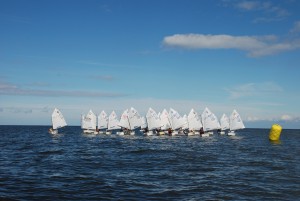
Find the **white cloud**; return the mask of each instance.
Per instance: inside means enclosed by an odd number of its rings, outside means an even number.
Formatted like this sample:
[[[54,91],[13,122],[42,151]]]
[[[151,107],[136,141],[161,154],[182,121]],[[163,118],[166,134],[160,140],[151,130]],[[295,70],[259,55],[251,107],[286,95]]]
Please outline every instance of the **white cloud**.
[[[94,75],[96,76],[91,76],[91,78],[98,80],[111,81],[115,79],[113,76],[107,75]]]
[[[12,90],[17,89],[17,86],[13,85],[14,84],[4,82],[0,80],[0,91],[5,90]]]
[[[263,36],[259,37],[255,36],[242,36],[220,35],[214,35],[192,34],[176,34],[171,36],[166,36],[163,40],[163,44],[166,46],[183,48],[190,49],[237,49],[242,50],[247,52],[248,56],[254,57],[258,57],[262,56],[271,55],[282,52],[296,49],[300,48],[300,40],[278,42],[276,36],[272,35]]]
[[[281,6],[272,2],[268,1],[254,0],[256,1],[248,0],[241,1],[239,0],[230,0],[232,1],[227,1],[225,4],[227,7],[230,6],[235,8],[241,11],[250,12],[255,12],[258,17],[253,20],[253,22],[257,23],[262,22],[266,22],[279,21],[284,19],[291,14],[288,10]]]
[[[280,116],[272,116],[268,117],[260,116],[261,117],[255,116],[247,116],[245,119],[245,121],[251,122],[268,121],[275,122],[273,121],[278,122],[282,122],[280,121],[289,122],[299,122],[300,120],[300,116],[293,116],[288,114],[284,114]]]
[[[165,37],[163,41],[165,45],[175,46],[187,48],[206,49],[227,49],[231,48],[247,50],[262,48],[265,44],[258,40],[254,37],[242,36],[220,35],[214,35],[192,34],[175,34],[177,35],[169,36]]]
[[[242,85],[236,86],[232,88],[226,88],[226,89],[230,94],[230,98],[233,99],[237,99],[242,97],[246,97],[255,96],[263,94],[265,95],[271,93],[276,93],[281,92],[283,91],[282,87],[281,87],[275,83],[271,82],[265,82],[261,83],[247,83]]]
[[[285,121],[289,121],[293,120],[293,117],[289,115],[285,114],[283,115],[282,115],[280,119]]]
[[[260,5],[260,3],[256,1],[243,1],[236,4],[236,6],[237,8],[247,10],[251,10],[258,9]]]
[[[34,89],[22,88],[15,85],[11,83],[3,82],[0,79],[0,96],[3,95],[7,95],[28,96],[37,96],[58,97],[122,97],[127,96],[127,94],[110,92],[89,91],[66,90],[46,90]]]
[[[300,21],[296,21],[294,24],[293,28],[290,30],[290,33],[295,34],[300,33]]]
[[[12,113],[20,113],[29,114],[33,112],[34,111],[30,108],[13,107],[9,107],[7,108],[3,108],[6,110]]]

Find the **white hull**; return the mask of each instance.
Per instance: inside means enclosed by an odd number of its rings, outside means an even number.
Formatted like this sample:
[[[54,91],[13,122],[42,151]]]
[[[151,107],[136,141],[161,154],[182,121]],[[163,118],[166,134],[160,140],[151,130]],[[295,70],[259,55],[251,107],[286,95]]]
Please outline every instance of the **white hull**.
[[[206,131],[204,134],[213,135],[213,131]],[[204,135],[202,134],[202,135]]]
[[[106,134],[107,135],[111,135],[112,133],[110,131],[106,131],[105,135]]]
[[[227,135],[230,136],[235,136],[235,131],[229,131]]]
[[[165,132],[164,131],[160,131],[159,133],[158,131],[158,135],[165,135]]]
[[[178,131],[174,131],[170,134],[167,135],[171,136],[175,136],[178,135]]]
[[[178,134],[178,135],[185,136],[187,134],[183,131],[179,131]]]
[[[123,136],[124,134],[124,132],[117,132],[117,135]]]
[[[58,134],[58,130],[56,129],[50,129],[49,132],[51,134]]]
[[[195,136],[195,132],[190,132],[186,135],[189,136]]]
[[[117,132],[117,135],[135,135],[135,132],[133,131],[124,131],[126,132],[123,131],[121,132]]]
[[[153,136],[153,131],[149,131],[144,134],[147,136]]]
[[[98,132],[94,130],[83,130],[83,133],[86,134],[98,134]]]
[[[201,134],[201,137],[209,137],[210,136],[209,133],[205,133]]]
[[[223,130],[218,133],[221,135],[225,135],[225,130],[224,132]]]

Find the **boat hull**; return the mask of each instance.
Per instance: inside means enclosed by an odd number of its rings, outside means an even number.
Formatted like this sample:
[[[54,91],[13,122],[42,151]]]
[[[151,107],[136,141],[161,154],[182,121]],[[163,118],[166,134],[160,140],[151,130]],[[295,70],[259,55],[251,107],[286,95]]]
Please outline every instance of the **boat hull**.
[[[98,132],[94,130],[83,130],[83,133],[86,134],[98,134]]]
[[[49,132],[51,134],[58,134],[58,130],[56,129],[50,129]]]
[[[210,136],[209,133],[205,133],[201,134],[201,137],[209,137]]]
[[[236,136],[235,131],[229,131],[227,135],[230,136],[235,136],[235,134]]]

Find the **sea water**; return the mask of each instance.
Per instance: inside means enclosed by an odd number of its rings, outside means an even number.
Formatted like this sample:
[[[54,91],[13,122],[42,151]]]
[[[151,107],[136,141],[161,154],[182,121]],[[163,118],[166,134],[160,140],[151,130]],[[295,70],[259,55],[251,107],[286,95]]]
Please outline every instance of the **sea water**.
[[[210,137],[202,138],[198,136],[152,136],[146,137],[140,134],[135,136],[99,135],[82,134],[80,127],[68,127],[61,129],[60,134],[52,135],[47,132],[48,127],[42,126],[0,126],[0,200],[300,200],[300,130],[282,130],[280,142],[272,142],[268,140],[269,129],[245,129],[237,132],[236,136],[232,137],[215,134]]]

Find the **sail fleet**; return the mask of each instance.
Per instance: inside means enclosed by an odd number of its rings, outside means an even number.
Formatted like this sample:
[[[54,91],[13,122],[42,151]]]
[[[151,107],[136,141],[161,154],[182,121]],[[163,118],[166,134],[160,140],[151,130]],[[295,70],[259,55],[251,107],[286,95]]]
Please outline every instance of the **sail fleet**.
[[[146,136],[159,135],[189,135],[187,136],[199,135],[205,137],[212,135],[216,132],[222,135],[226,134],[231,136],[235,136],[235,131],[246,128],[245,127],[241,117],[235,108],[229,117],[225,114],[223,114],[219,121],[215,114],[206,107],[202,113],[203,114],[198,114],[195,109],[191,109],[188,115],[181,116],[177,110],[170,108],[168,112],[165,108],[162,112],[156,113],[156,111],[150,107],[145,116],[141,116],[135,108],[131,107],[131,108],[124,110],[120,118],[119,118],[114,110],[108,115],[103,109],[97,117],[91,109],[86,115],[81,115],[81,128],[84,134],[110,134],[115,133],[119,135],[134,135],[138,132],[143,132]],[[67,125],[62,113],[56,108],[55,108],[52,115],[52,122],[53,126],[49,132],[53,134],[58,134],[58,128],[61,128]]]

